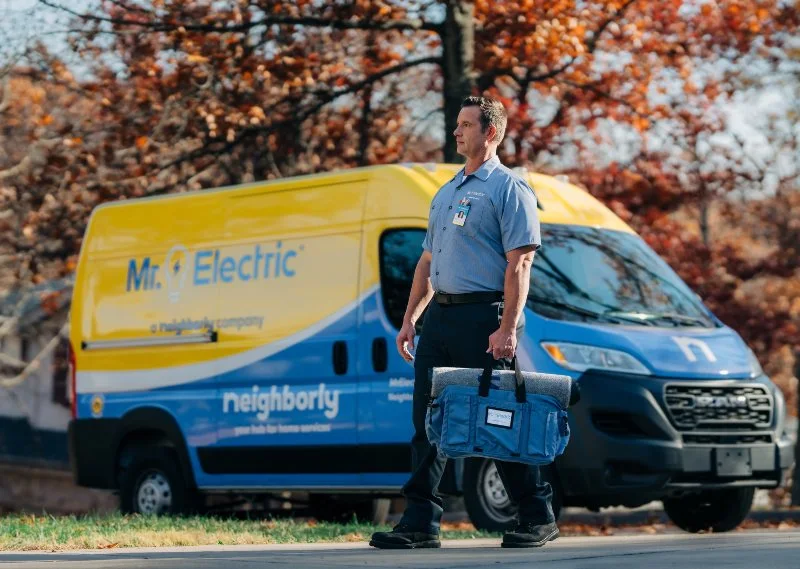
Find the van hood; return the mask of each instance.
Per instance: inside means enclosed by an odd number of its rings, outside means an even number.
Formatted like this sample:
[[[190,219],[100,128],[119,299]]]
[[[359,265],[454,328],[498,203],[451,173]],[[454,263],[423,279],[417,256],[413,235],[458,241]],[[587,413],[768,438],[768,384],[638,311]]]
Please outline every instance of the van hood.
[[[753,370],[750,350],[736,332],[727,327],[710,329],[681,327],[663,328],[633,325],[587,325],[580,323],[547,320],[540,329],[544,332],[540,341],[558,341],[583,344],[620,350],[632,355],[638,359],[656,376],[690,378],[746,378],[752,376]]]

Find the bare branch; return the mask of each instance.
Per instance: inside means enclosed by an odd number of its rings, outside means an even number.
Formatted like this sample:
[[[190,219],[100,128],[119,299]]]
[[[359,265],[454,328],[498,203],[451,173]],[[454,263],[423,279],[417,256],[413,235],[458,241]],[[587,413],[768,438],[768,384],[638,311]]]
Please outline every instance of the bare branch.
[[[9,334],[16,326],[18,322],[18,318],[14,317],[0,317],[0,338],[3,338]]]
[[[313,93],[318,98],[317,102],[302,111],[296,112],[284,120],[275,122],[265,126],[254,126],[242,130],[234,140],[228,142],[212,141],[162,166],[160,171],[215,153],[223,154],[228,152],[249,138],[262,134],[267,134],[294,123],[299,123],[305,120],[323,107],[341,96],[354,93],[386,77],[419,65],[428,64],[441,64],[441,57],[432,56],[414,60],[410,60],[385,69],[368,76],[362,80],[352,84],[345,88],[334,90],[319,90]],[[147,195],[156,195],[166,193],[175,185],[152,189]],[[279,107],[281,101],[272,106]]]
[[[587,53],[594,53],[600,37],[608,26],[624,14],[628,7],[633,4],[636,0],[628,0],[624,5],[601,24],[595,32],[593,36],[587,41]]]
[[[15,387],[21,384],[40,368],[43,359],[48,355],[56,348],[62,337],[66,337],[68,330],[68,324],[65,324],[60,330],[36,356],[30,363],[26,364],[24,368],[20,373],[13,377],[0,377],[0,387],[7,389]]]
[[[616,97],[592,84],[584,84],[564,79],[559,79],[558,82],[575,88],[589,91],[601,97],[625,106],[632,110],[635,115],[641,116],[631,103],[623,99]]]
[[[106,1],[127,11],[137,13],[151,15],[153,14],[153,12],[142,7],[129,4],[123,0],[106,0]]]
[[[105,17],[87,13],[82,13],[50,0],[38,0],[45,6],[62,11],[88,22],[98,22],[107,23],[119,26],[131,26],[149,32],[167,32],[181,29],[186,31],[228,33],[245,32],[256,28],[277,25],[287,25],[337,29],[342,30],[376,30],[380,31],[397,30],[425,30],[439,33],[443,27],[439,24],[435,24],[419,20],[400,20],[386,21],[364,20],[334,20],[311,16],[296,17],[288,16],[272,16],[264,17],[256,21],[244,22],[237,24],[204,24],[193,22],[177,22],[139,21],[134,19]]]
[[[0,364],[19,370],[25,368],[27,364],[23,361],[3,353],[0,353]]]
[[[43,139],[35,142],[31,146],[27,156],[14,166],[0,171],[0,181],[18,175],[27,171],[31,166],[35,166],[43,163],[46,159],[43,151],[52,148],[61,142],[62,138],[53,138],[49,139]]]
[[[31,160],[30,156],[26,156],[26,157],[13,167],[8,168],[4,170],[0,170],[0,181],[4,180],[8,178],[13,177],[24,172],[28,170],[31,164]]]
[[[10,105],[11,99],[11,86],[9,78],[5,78],[3,82],[2,90],[3,92],[0,98],[0,114],[7,110]]]
[[[562,65],[542,74],[536,75],[532,74],[532,69],[529,69],[524,78],[520,79],[518,82],[528,84],[533,82],[537,82],[552,78],[566,70],[575,62],[576,58],[572,57]]]

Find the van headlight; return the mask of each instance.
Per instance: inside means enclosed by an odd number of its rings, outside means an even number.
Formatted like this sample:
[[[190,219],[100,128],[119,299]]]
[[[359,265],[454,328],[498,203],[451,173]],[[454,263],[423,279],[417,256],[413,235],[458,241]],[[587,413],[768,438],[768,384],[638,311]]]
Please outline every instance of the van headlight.
[[[559,342],[542,342],[541,345],[547,354],[558,364],[563,367],[571,370],[583,372],[589,369],[595,369],[643,375],[651,375],[651,373],[641,362],[631,355],[621,351],[587,345]]]
[[[764,374],[763,370],[755,354],[752,349],[748,348],[749,355],[750,371],[751,377],[758,377]]]

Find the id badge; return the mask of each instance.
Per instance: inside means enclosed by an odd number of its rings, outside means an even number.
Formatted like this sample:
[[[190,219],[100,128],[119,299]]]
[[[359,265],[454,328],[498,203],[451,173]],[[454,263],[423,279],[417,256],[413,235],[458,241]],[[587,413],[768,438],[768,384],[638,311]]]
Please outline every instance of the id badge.
[[[463,227],[465,223],[469,213],[471,207],[470,203],[468,199],[462,199],[457,207],[457,209],[453,219],[453,224]]]

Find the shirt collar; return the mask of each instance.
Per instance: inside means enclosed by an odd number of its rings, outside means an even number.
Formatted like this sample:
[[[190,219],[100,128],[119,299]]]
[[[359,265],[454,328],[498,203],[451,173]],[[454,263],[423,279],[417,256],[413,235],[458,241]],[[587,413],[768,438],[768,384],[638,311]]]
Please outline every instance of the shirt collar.
[[[499,157],[496,155],[483,163],[476,171],[470,174],[485,182],[491,174],[500,164]],[[457,176],[459,185],[464,182],[465,176],[465,170],[463,167]]]

